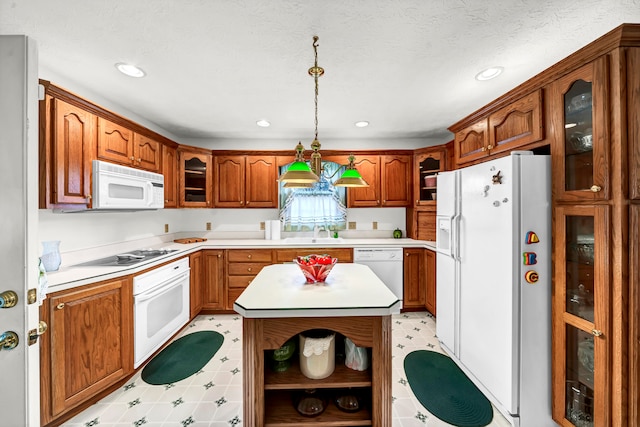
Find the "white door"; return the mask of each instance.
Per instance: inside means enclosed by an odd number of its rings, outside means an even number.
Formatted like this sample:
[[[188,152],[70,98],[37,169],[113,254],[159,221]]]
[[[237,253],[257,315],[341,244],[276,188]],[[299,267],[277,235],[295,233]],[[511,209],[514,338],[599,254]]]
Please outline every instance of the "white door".
[[[38,254],[37,241],[38,205],[38,69],[35,43],[23,36],[0,36],[0,130],[0,145],[2,152],[0,159],[0,237],[0,270],[2,274],[0,292],[13,291],[17,294],[18,304],[10,308],[0,308],[0,334],[15,333],[18,338],[17,347],[0,349],[1,385],[0,412],[3,426],[36,426],[40,425],[39,412],[39,344],[28,345],[28,330],[37,328],[39,319],[38,304],[27,304],[27,290],[38,286]]]

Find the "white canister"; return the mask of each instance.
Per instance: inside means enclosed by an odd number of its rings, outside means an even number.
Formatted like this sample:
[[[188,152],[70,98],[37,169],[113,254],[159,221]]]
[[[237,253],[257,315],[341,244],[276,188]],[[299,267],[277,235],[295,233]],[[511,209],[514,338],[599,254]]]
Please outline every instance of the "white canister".
[[[271,240],[280,240],[281,236],[281,224],[279,220],[272,220],[271,223]]]
[[[335,333],[328,331],[315,331],[309,331],[299,334],[299,346],[300,370],[307,378],[314,379],[322,379],[331,375],[335,368]]]

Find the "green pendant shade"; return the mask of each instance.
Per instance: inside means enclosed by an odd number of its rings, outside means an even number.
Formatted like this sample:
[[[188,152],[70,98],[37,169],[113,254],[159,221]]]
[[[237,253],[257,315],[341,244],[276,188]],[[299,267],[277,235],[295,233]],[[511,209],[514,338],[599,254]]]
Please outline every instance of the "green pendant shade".
[[[319,181],[319,177],[311,171],[310,167],[303,161],[294,161],[289,168],[286,173],[282,175],[279,179],[279,181],[287,183],[302,184],[312,184]]]
[[[355,169],[347,169],[343,174],[340,179],[335,182],[333,186],[352,187],[368,187],[368,183],[363,179],[359,172]]]

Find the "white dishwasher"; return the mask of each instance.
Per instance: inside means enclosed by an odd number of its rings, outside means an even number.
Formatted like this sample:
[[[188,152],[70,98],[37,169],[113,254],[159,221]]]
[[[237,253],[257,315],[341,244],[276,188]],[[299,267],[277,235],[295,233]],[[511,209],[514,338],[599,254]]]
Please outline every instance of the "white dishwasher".
[[[403,284],[404,280],[403,269],[404,260],[403,259],[403,248],[372,248],[354,248],[354,263],[367,265],[397,297],[401,302],[401,309],[403,300]]]

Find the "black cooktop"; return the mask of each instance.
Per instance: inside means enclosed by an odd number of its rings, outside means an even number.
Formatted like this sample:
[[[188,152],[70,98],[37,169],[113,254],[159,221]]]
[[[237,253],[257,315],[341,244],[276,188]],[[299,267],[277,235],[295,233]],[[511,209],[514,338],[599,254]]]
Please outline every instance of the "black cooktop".
[[[177,251],[177,249],[140,249],[119,254],[99,259],[77,264],[74,266],[129,266],[148,261],[154,258]]]

